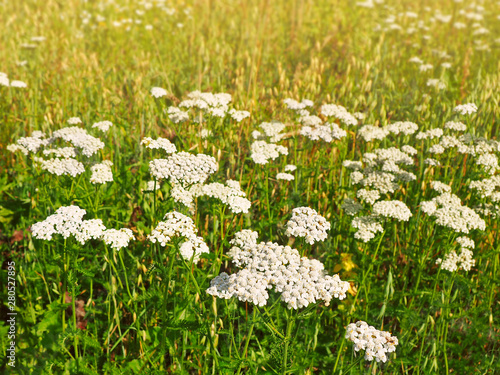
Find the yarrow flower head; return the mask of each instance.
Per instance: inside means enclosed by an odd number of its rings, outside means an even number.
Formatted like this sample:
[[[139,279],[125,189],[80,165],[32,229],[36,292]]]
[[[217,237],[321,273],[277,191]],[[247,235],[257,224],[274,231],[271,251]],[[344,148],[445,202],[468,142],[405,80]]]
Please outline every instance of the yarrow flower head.
[[[251,146],[251,157],[255,163],[260,164],[268,164],[269,159],[273,160],[277,158],[280,154],[284,155],[288,155],[288,150],[286,147],[272,143],[268,143],[264,141],[254,141]]]
[[[395,351],[398,344],[398,340],[396,336],[392,336],[388,332],[376,330],[373,326],[369,326],[365,321],[359,321],[355,323],[352,323],[347,326],[345,338],[354,343],[354,350],[357,352],[361,350],[365,350],[365,360],[371,361],[375,358],[377,362],[386,362],[388,358],[388,354]]]
[[[151,95],[156,98],[160,98],[168,95],[167,91],[165,89],[158,87],[153,87],[151,90]]]
[[[176,211],[168,212],[164,217],[164,221],[159,222],[155,229],[148,235],[148,239],[153,243],[158,242],[163,248],[175,237],[183,237],[187,240],[180,245],[180,252],[183,258],[187,260],[193,259],[194,263],[198,261],[202,253],[208,253],[209,251],[208,247],[202,238],[196,235],[196,228],[192,219]]]
[[[292,218],[287,223],[286,236],[305,237],[306,242],[312,245],[314,242],[326,240],[327,235],[326,231],[330,230],[331,225],[325,218],[319,215],[315,210],[308,207],[300,207],[292,210]]]
[[[189,115],[188,113],[183,111],[177,107],[173,106],[172,106],[167,109],[167,113],[171,121],[176,124],[179,123],[189,120]]]
[[[387,126],[386,129],[390,132],[397,135],[401,133],[405,135],[410,135],[414,133],[418,130],[418,125],[412,122],[406,121],[399,121],[401,122],[396,122]]]
[[[297,111],[303,110],[308,107],[312,107],[314,103],[311,100],[305,99],[301,102],[299,102],[293,99],[289,98],[283,100],[283,102],[287,107],[287,108],[292,110]]]
[[[444,128],[456,131],[465,131],[467,128],[468,127],[464,124],[460,122],[449,121],[444,124]]]
[[[436,259],[436,264],[440,264],[442,269],[446,270],[450,272],[454,272],[458,270],[470,271],[475,264],[475,259],[472,258],[473,252],[469,249],[462,247],[460,255],[457,255],[455,251],[452,251],[446,255],[444,261],[440,258]]]
[[[25,82],[17,80],[13,80],[10,82],[10,86],[12,87],[19,88],[26,88],[27,86],[27,84]]]
[[[48,216],[44,221],[38,222],[32,225],[31,229],[33,237],[44,240],[51,240],[54,234],[61,234],[65,239],[72,235],[78,234],[83,217],[86,213],[86,211],[77,206],[62,206],[52,215]]]
[[[270,137],[270,142],[274,143],[279,141],[285,136],[281,132],[285,129],[285,125],[280,122],[276,121],[271,121],[273,122],[264,122],[259,125],[259,126],[267,137]]]
[[[458,113],[462,115],[469,115],[477,112],[478,108],[477,107],[474,103],[466,103],[468,104],[459,105],[455,107],[453,111]]]
[[[71,143],[76,147],[81,149],[81,153],[85,156],[89,157],[96,153],[100,149],[104,148],[104,143],[98,138],[92,136],[88,134],[86,130],[75,126],[76,127],[68,127],[64,128],[54,131],[50,140],[51,142],[59,138]]]
[[[317,125],[313,127],[309,126],[303,126],[300,131],[300,135],[305,136],[311,140],[315,141],[321,139],[329,143],[334,140],[338,140],[347,136],[347,132],[339,127],[336,123],[326,123],[323,125]]]
[[[149,137],[146,137],[141,140],[141,145],[145,145],[147,148],[154,149],[163,149],[166,153],[171,154],[176,152],[177,150],[175,145],[171,143],[168,139],[159,137],[159,138],[155,140]]]
[[[238,181],[231,180],[227,180],[225,185],[216,182],[208,184],[195,184],[188,190],[183,190],[182,195],[178,193],[176,198],[174,195],[175,191],[173,191],[179,187],[174,186],[172,193],[174,200],[179,201],[186,200],[182,203],[190,207],[193,199],[197,197],[206,196],[218,199],[224,204],[228,205],[233,213],[248,213],[248,211],[251,206],[251,202],[245,197],[247,195],[242,191]]]
[[[203,154],[194,155],[186,152],[180,152],[172,155],[165,159],[154,159],[149,164],[151,175],[157,179],[168,179],[173,183],[178,183],[184,186],[190,185],[196,183],[203,183],[212,174],[218,170],[218,165],[215,159],[211,156]]]
[[[279,173],[276,175],[276,179],[278,180],[282,180],[291,181],[295,179],[294,175],[287,173]]]
[[[327,117],[332,117],[338,119],[346,125],[358,125],[358,122],[355,116],[354,116],[346,110],[346,108],[340,105],[330,104],[325,104],[321,106],[321,114]]]
[[[377,127],[372,125],[364,125],[364,126],[360,128],[358,132],[358,136],[362,138],[367,142],[370,142],[374,140],[382,140],[386,138],[389,134],[391,132],[386,128]]]
[[[73,125],[81,124],[82,122],[82,120],[78,117],[72,117],[67,120],[67,122],[68,124]]]
[[[354,234],[354,238],[358,239],[366,243],[367,242],[374,238],[377,232],[383,232],[384,228],[382,227],[381,222],[378,216],[374,215],[367,216],[362,216],[354,218],[351,223],[352,227],[353,227],[359,230]]]
[[[119,250],[124,247],[128,246],[130,240],[134,239],[134,236],[132,230],[125,228],[118,229],[120,230],[114,229],[108,229],[103,232],[102,236],[102,240],[113,249]]]
[[[99,164],[95,164],[95,165],[91,167],[92,177],[91,175],[90,182],[93,184],[103,184],[107,182],[113,182],[113,176],[111,168],[113,164],[111,161],[107,160]]]
[[[45,220],[36,223],[32,225],[31,229],[33,237],[44,240],[52,240],[53,235],[60,234],[65,240],[72,235],[82,246],[86,242],[92,239],[97,240],[102,240],[113,248],[119,250],[120,248],[128,246],[129,241],[134,238],[131,229],[123,228],[119,230],[106,228],[100,219],[83,220],[86,211],[77,206],[62,206],[52,215],[48,216]]]
[[[429,201],[421,202],[421,208],[424,213],[435,218],[438,225],[444,226],[449,228],[456,232],[468,234],[470,230],[475,229],[485,230],[486,224],[474,210],[461,204],[460,198],[453,194],[448,192],[445,192]]]
[[[92,128],[96,128],[103,132],[107,132],[113,124],[111,121],[100,121],[102,122],[97,122],[92,125]]]
[[[250,112],[246,111],[238,111],[234,109],[232,109],[228,112],[235,121],[240,122],[246,118],[249,118],[250,116]]]
[[[382,216],[388,218],[392,218],[396,219],[400,221],[408,221],[412,214],[408,207],[407,207],[405,203],[395,200],[390,201],[382,201],[376,202],[373,206],[373,212],[375,215]]]
[[[245,267],[234,275],[222,273],[211,281],[211,286],[207,289],[207,293],[217,297],[227,299],[236,297],[243,302],[251,302],[259,306],[266,306],[269,295],[267,290],[274,288],[276,292],[281,293],[281,300],[286,303],[289,309],[298,309],[322,299],[328,306],[332,298],[344,299],[350,284],[339,279],[338,275],[332,276],[325,275],[323,263],[300,256],[298,251],[288,246],[281,246],[272,242],[264,243],[257,243],[257,236],[256,232],[245,230],[236,234],[234,239],[230,242],[233,246],[228,254],[233,258],[233,262],[237,267]]]
[[[47,170],[49,173],[59,175],[57,176],[66,175],[74,177],[85,172],[84,164],[73,158],[55,158],[46,160],[42,158],[38,157],[34,157],[34,162],[39,165],[40,165],[43,170]]]

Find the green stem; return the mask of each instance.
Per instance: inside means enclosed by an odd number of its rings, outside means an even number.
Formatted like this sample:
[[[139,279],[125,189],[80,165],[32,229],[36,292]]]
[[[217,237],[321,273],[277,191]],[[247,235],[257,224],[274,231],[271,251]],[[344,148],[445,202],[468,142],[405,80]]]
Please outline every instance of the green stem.
[[[265,182],[266,202],[268,215],[269,225],[269,240],[273,239],[272,238],[272,215],[269,200],[269,166],[265,166]]]
[[[286,332],[286,336],[284,342],[284,349],[282,367],[282,374],[284,375],[287,373],[288,357],[288,349],[290,341],[291,333],[295,319],[296,318],[292,315],[295,313],[292,312],[290,317],[288,310],[286,310],[287,324]]]
[[[134,299],[130,291],[128,280],[128,277],[125,265],[124,264],[123,258],[122,256],[122,252],[118,250],[118,251],[120,262],[122,266],[125,277],[126,287],[128,294],[131,300],[133,300]]]
[[[243,355],[238,370],[236,374],[239,375],[241,371],[243,364],[244,358],[246,358],[249,344],[253,331],[255,324],[257,308],[257,306],[254,306],[252,314],[252,321],[247,337],[245,344]]]

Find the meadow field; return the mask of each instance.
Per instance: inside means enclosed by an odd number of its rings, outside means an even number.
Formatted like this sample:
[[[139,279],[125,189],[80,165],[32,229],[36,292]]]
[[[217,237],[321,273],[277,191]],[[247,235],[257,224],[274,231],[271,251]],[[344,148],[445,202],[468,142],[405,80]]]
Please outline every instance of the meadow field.
[[[0,0],[0,228],[1,270],[0,373],[15,374],[500,374],[500,138],[500,1],[445,0],[185,0]]]

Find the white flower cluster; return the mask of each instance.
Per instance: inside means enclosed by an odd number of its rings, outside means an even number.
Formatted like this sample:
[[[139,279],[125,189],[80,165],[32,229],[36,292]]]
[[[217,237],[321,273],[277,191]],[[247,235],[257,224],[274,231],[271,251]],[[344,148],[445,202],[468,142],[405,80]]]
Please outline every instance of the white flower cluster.
[[[365,140],[365,142],[370,142],[374,140],[382,140],[386,138],[389,134],[389,130],[385,127],[383,127],[383,128],[371,125],[364,125],[364,126],[360,128],[357,135]]]
[[[60,158],[73,158],[77,156],[76,148],[72,147],[60,147],[62,148],[52,149],[47,149],[43,150],[43,154],[47,156],[52,154]]]
[[[261,306],[266,305],[269,297],[267,290],[270,286],[266,277],[261,273],[256,273],[246,269],[244,269],[235,274],[229,275],[227,273],[223,272],[216,277],[211,281],[210,287],[206,290],[208,294],[225,299],[229,299],[235,297],[244,302],[250,302],[256,305]]]
[[[354,228],[359,230],[354,234],[354,238],[358,239],[366,243],[367,242],[374,238],[377,232],[383,232],[384,228],[382,227],[381,222],[378,216],[372,215],[367,216],[362,216],[354,218],[350,225]]]
[[[485,222],[475,211],[468,207],[461,204],[460,198],[453,194],[448,192],[445,192],[429,201],[421,202],[421,208],[424,213],[435,218],[438,225],[448,227],[456,232],[469,233],[470,230],[475,229],[485,230],[486,226]]]
[[[448,129],[456,131],[465,131],[467,128],[467,126],[461,122],[459,122],[449,121],[444,124],[445,129]]]
[[[485,203],[474,206],[474,210],[478,213],[484,216],[490,216],[494,219],[495,219],[500,216],[500,206],[496,204]]]
[[[186,152],[180,152],[170,156],[166,159],[153,159],[149,164],[151,175],[158,179],[169,179],[173,184],[178,183],[184,186],[196,183],[202,183],[212,174],[218,170],[218,165],[215,159],[211,156],[203,154],[194,155]]]
[[[180,252],[184,259],[189,260],[193,257],[193,262],[197,263],[202,253],[208,253],[209,251],[208,247],[204,241],[203,238],[196,236],[196,228],[192,219],[180,213],[174,211],[167,213],[164,217],[164,221],[159,222],[155,229],[148,235],[148,239],[153,243],[157,242],[163,247],[172,240],[173,237],[185,237],[186,241],[181,244],[180,248]]]
[[[470,239],[471,238],[464,236],[460,236],[462,237],[458,237],[456,240],[461,246],[461,247],[465,248],[474,249],[475,248],[475,244],[474,240]]]
[[[242,191],[238,181],[230,180],[226,180],[226,186],[220,183],[212,183],[204,185],[198,184],[193,186],[187,191],[187,195],[191,195],[194,199],[195,197],[208,196],[212,198],[218,199],[223,203],[228,205],[233,213],[248,213],[248,211],[251,206],[251,202],[245,197],[247,195]]]
[[[443,193],[447,192],[450,193],[451,191],[451,187],[439,181],[431,181],[431,188],[439,193]]]
[[[295,176],[289,173],[279,173],[276,175],[276,179],[279,180],[283,180],[290,181],[294,180]]]
[[[311,100],[305,99],[303,99],[301,103],[293,99],[289,98],[283,100],[283,102],[287,107],[287,108],[295,111],[299,111],[303,110],[308,107],[312,107],[314,104]]]
[[[153,87],[151,90],[151,95],[156,98],[160,98],[162,97],[167,96],[167,92],[165,89],[158,87]]]
[[[363,208],[361,204],[350,198],[346,198],[343,202],[343,203],[341,207],[348,215],[353,216],[360,212]]]
[[[388,172],[378,171],[374,171],[369,173],[365,177],[361,172],[361,177],[360,184],[365,187],[371,187],[377,190],[382,194],[393,193],[400,187],[395,181],[397,177],[393,174]],[[354,172],[351,176],[355,173],[359,173],[360,172]],[[352,183],[356,183],[354,179]]]
[[[390,132],[396,135],[400,134],[401,133],[405,135],[410,135],[414,133],[418,130],[418,125],[412,122],[406,121],[402,122],[396,122],[387,126],[386,129]]]
[[[148,181],[145,189],[142,189],[143,192],[152,192],[161,188],[161,183],[158,181],[156,181],[156,190],[155,187],[155,181],[153,180],[149,180],[151,181]]]
[[[183,242],[180,246],[179,251],[181,255],[184,259],[189,260],[193,259],[193,263],[197,263],[199,261],[201,254],[205,253],[209,254],[209,248],[202,237],[196,236],[191,236],[188,240]]]
[[[122,228],[118,230],[116,229],[108,229],[103,232],[102,236],[102,240],[113,249],[119,250],[124,247],[128,246],[130,240],[134,239],[133,233],[130,229],[126,228]]]
[[[431,166],[441,166],[441,164],[438,160],[431,158],[427,158],[424,160],[424,164]]]
[[[2,72],[0,72],[0,86],[19,88],[26,88],[27,86],[27,84],[26,83],[22,81],[16,80],[9,81],[8,75]]]
[[[298,309],[323,299],[328,307],[332,298],[344,299],[350,283],[340,280],[339,275],[331,276],[325,275],[324,266],[321,262],[303,257],[301,258],[298,251],[288,246],[283,246],[270,242],[257,244],[257,233],[247,230],[236,233],[235,238],[230,243],[234,245],[228,254],[232,256],[234,265],[245,267],[237,273],[230,276],[223,272],[211,281],[211,286],[207,289],[207,293],[217,297],[227,299],[235,297],[243,302],[248,301],[260,306],[266,305],[269,297],[267,290],[274,288],[276,292],[281,293],[281,300],[286,303],[289,309]]]
[[[418,151],[413,147],[409,145],[403,145],[401,148],[401,150],[405,153],[409,155],[414,155],[418,154]]]
[[[97,122],[92,125],[92,128],[96,128],[103,132],[108,132],[108,131],[113,124],[111,121],[99,121],[101,122]]]
[[[176,124],[182,122],[189,120],[189,115],[188,113],[183,111],[177,107],[173,106],[172,106],[167,109],[167,113],[171,121]]]
[[[421,72],[425,72],[429,70],[433,69],[433,65],[431,64],[423,64],[421,65],[420,65],[419,69]]]
[[[104,143],[98,139],[88,134],[86,130],[82,128],[76,127],[67,127],[54,131],[51,138],[51,142],[56,139],[60,138],[67,142],[70,142],[74,146],[81,149],[82,154],[88,157],[92,156],[94,154],[99,150],[104,148]]]
[[[390,332],[380,331],[369,325],[363,321],[357,321],[359,322],[349,324],[346,329],[346,334],[345,338],[354,343],[354,349],[357,353],[360,349],[365,351],[365,360],[371,361],[375,358],[377,362],[386,362],[388,354],[395,351],[398,344],[398,340],[396,336],[391,336]]]
[[[468,104],[459,105],[455,107],[453,111],[458,113],[462,115],[467,115],[471,114],[476,113],[478,109],[476,105],[473,103],[466,103]]]
[[[128,246],[129,240],[134,238],[131,229],[123,228],[119,230],[106,228],[100,219],[82,220],[87,211],[76,206],[61,206],[54,214],[49,216],[43,221],[35,223],[31,227],[33,237],[44,240],[52,240],[53,235],[60,234],[65,240],[72,235],[82,245],[91,239],[99,239],[104,241],[105,243],[118,250],[124,247]]]
[[[380,195],[380,191],[376,190],[359,189],[356,193],[357,198],[358,198],[367,203],[371,205],[372,205],[381,197]]]
[[[373,212],[375,215],[396,219],[399,221],[408,221],[412,214],[408,207],[407,207],[405,203],[395,200],[390,201],[382,201],[376,202],[373,206]]]
[[[338,119],[346,125],[358,125],[358,122],[355,116],[348,112],[346,108],[340,105],[329,104],[322,105],[320,110],[322,115],[328,117],[332,117]]]
[[[482,180],[472,181],[468,187],[472,189],[478,190],[481,198],[485,198],[490,197],[491,201],[496,203],[500,201],[500,192],[496,190],[500,185],[500,175],[495,175],[488,178]]]
[[[159,137],[159,138],[155,140],[149,137],[144,137],[141,142],[141,145],[145,145],[147,148],[154,149],[162,149],[168,154],[175,153],[177,150],[175,145],[171,143],[168,139]]]
[[[338,140],[346,136],[347,132],[334,123],[326,123],[323,125],[318,125],[313,127],[309,126],[303,126],[300,131],[300,134],[314,141],[321,139],[329,143],[334,140]]]
[[[250,112],[246,111],[239,111],[234,109],[230,109],[228,113],[235,121],[240,122],[246,118],[249,118],[250,116]]]
[[[281,133],[285,128],[285,125],[280,122],[276,121],[271,121],[273,122],[264,122],[259,125],[259,126],[267,137],[270,137],[269,141],[273,143],[278,142],[282,139],[285,135]]]
[[[292,217],[287,223],[286,236],[305,237],[306,242],[312,245],[316,242],[323,241],[328,237],[326,231],[330,230],[331,226],[329,222],[327,222],[325,218],[319,215],[315,210],[308,207],[300,207],[292,209]]]
[[[409,155],[413,155],[417,152],[413,147],[406,145],[400,150],[395,147],[376,149],[363,155],[363,161],[366,165],[365,169],[362,162],[349,160],[344,161],[343,166],[352,170],[351,180],[354,185],[360,184],[363,188],[356,192],[357,198],[373,206],[373,214],[354,218],[351,224],[357,231],[353,237],[367,243],[375,237],[376,233],[384,231],[382,218],[392,218],[401,221],[408,221],[412,214],[409,209],[404,203],[397,200],[389,200],[378,202],[382,194],[394,193],[399,187],[396,181],[407,182],[414,181],[417,177],[412,173],[401,169],[398,165],[414,165],[413,158]],[[355,215],[361,211],[361,205],[353,201],[343,206],[349,215]],[[399,131],[403,133],[417,130],[411,123],[398,123]]]
[[[319,117],[314,115],[310,115],[308,111],[304,111],[304,115],[303,115],[299,118],[299,122],[303,125],[309,127],[313,127],[321,125],[324,121]]]
[[[429,86],[437,88],[439,90],[445,89],[446,87],[446,82],[440,79],[428,79],[426,84]]]
[[[82,120],[78,117],[70,117],[67,121],[68,124],[73,125],[81,124],[82,122]]]
[[[434,129],[429,129],[429,130],[417,133],[416,137],[415,138],[419,140],[424,139],[432,139],[441,137],[443,134],[443,130],[440,128],[432,128]]]
[[[107,160],[95,165],[91,167],[92,174],[90,180],[91,184],[103,184],[107,182],[113,182],[113,176],[111,168],[113,164],[111,161]]]
[[[480,155],[477,157],[476,162],[477,165],[481,165],[484,167],[485,171],[491,175],[492,175],[500,168],[498,163],[498,159],[496,155],[491,153],[484,153]]]
[[[78,230],[74,234],[77,241],[83,245],[86,242],[92,239],[101,239],[106,229],[101,219],[92,219],[88,220],[81,220]]]
[[[461,250],[460,255],[457,255],[455,251],[451,251],[450,253],[446,255],[444,261],[440,258],[436,259],[436,264],[440,264],[442,269],[446,270],[450,272],[454,272],[460,269],[466,271],[470,271],[475,264],[475,259],[472,258],[474,252],[464,247]]]
[[[218,116],[223,118],[228,110],[228,105],[232,100],[231,95],[226,93],[203,93],[199,91],[193,91],[187,95],[188,99],[183,101],[179,104],[179,107],[194,108],[205,110],[215,116],[219,115],[220,111],[224,112],[223,116]]]
[[[47,240],[52,240],[52,236],[55,234],[60,234],[65,239],[79,232],[80,225],[83,217],[87,212],[77,206],[62,206],[52,215],[48,216],[44,221],[38,222],[31,226],[31,231],[33,236],[38,239]]]
[[[68,175],[72,177],[75,177],[80,174],[86,172],[83,164],[75,159],[71,158],[65,158],[61,159],[55,158],[46,160],[38,157],[34,157],[34,162],[40,165],[43,170],[47,170],[49,173],[58,175],[59,176],[64,175]]]
[[[273,160],[277,158],[280,154],[284,155],[288,155],[288,150],[286,147],[272,143],[268,143],[264,141],[254,141],[251,146],[251,157],[254,162],[258,164],[268,164],[269,159]]]
[[[202,110],[195,115],[192,121],[197,122],[203,121],[203,115],[208,115],[213,117],[224,118],[228,115],[235,121],[240,122],[251,116],[248,111],[239,111],[235,109],[229,109],[229,104],[231,103],[232,99],[231,95],[226,93],[205,93],[198,91],[193,91],[187,95],[188,99],[179,103],[178,107],[173,106],[169,107],[166,111],[170,119],[175,123],[183,122],[189,120],[189,112],[181,110],[181,108]],[[162,96],[167,95],[166,91],[164,92],[158,91],[156,92]]]
[[[10,144],[12,145],[7,146],[7,149],[12,152],[20,151],[24,154],[28,156],[29,152],[36,153],[42,146],[46,146],[50,143],[50,139],[42,139],[45,135],[40,131],[34,131],[30,137],[22,137],[17,140],[15,144]]]
[[[370,166],[380,165],[383,171],[387,164],[396,164],[413,165],[414,163],[412,158],[406,153],[402,151],[395,147],[391,147],[386,149],[381,148],[373,150],[373,153],[365,153],[363,156],[363,161]]]

